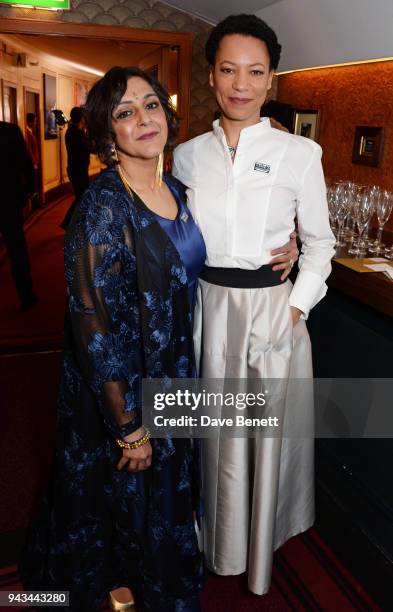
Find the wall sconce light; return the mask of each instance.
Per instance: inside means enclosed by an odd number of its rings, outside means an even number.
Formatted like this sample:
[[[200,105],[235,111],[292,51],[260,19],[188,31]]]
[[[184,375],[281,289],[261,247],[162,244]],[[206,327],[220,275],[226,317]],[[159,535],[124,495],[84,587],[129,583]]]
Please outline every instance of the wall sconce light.
[[[176,94],[174,94],[170,96],[171,103],[175,110],[177,110],[178,99],[178,95]]]

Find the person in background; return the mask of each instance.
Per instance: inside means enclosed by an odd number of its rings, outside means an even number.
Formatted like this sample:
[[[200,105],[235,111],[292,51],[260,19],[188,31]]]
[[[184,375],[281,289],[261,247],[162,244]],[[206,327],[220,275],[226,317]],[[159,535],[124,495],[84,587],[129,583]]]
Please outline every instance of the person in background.
[[[270,100],[262,106],[260,113],[261,117],[268,117],[270,120],[271,126],[277,129],[281,129],[288,132],[293,133],[294,109],[291,105],[275,100]]]
[[[70,122],[65,137],[65,142],[68,156],[67,163],[67,172],[74,191],[75,198],[78,200],[85,190],[89,185],[89,174],[88,174],[90,159],[89,143],[86,134],[86,123],[82,107],[75,107],[71,109],[70,118]]]
[[[70,120],[65,137],[65,141],[67,152],[67,173],[72,186],[75,198],[68,211],[61,225],[62,229],[66,229],[70,221],[78,201],[89,185],[89,175],[90,153],[89,142],[86,133],[86,123],[83,107],[73,107],[70,113]]]
[[[37,116],[33,113],[27,113],[26,118],[26,126],[25,137],[27,149],[32,161],[34,172],[34,188],[31,200],[32,209],[35,210],[40,207],[40,198],[39,194],[40,188],[40,153],[37,138]]]
[[[12,275],[22,309],[25,310],[34,305],[37,301],[33,288],[28,251],[23,229],[23,209],[27,202],[28,195],[32,193],[34,182],[34,171],[32,162],[26,147],[22,132],[18,126],[10,123],[0,122],[0,180],[2,195],[0,209],[0,230],[10,258]]]

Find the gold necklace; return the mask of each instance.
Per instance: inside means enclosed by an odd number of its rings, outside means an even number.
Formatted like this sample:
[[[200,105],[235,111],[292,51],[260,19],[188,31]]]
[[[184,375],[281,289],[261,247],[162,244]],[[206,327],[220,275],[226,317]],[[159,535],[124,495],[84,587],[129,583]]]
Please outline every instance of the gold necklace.
[[[138,196],[141,201],[144,201],[140,193],[132,186],[130,182],[126,176],[126,171],[121,167],[120,162],[117,166],[119,174],[123,184],[130,196],[133,201],[135,193]]]
[[[120,163],[118,163],[117,166],[118,173],[123,184],[123,185],[133,201],[134,197],[133,191],[140,199],[140,195],[137,192],[131,185],[125,175],[124,171],[121,167]]]
[[[122,168],[120,163],[118,163],[117,166],[118,172],[120,177],[123,184],[130,196],[133,201],[135,193],[138,196],[141,201],[143,201],[143,199],[140,193],[132,186],[130,182],[126,176],[126,171]],[[160,187],[161,189],[161,184]]]

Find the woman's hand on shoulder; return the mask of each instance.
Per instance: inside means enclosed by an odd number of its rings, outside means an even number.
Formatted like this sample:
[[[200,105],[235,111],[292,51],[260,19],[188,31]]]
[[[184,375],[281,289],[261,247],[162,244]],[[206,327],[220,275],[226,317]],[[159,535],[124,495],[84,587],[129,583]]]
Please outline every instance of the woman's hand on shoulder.
[[[280,278],[283,282],[290,273],[291,270],[295,261],[297,261],[299,254],[296,241],[296,233],[295,231],[290,234],[290,240],[283,246],[278,248],[271,251],[271,255],[275,256],[270,262],[270,264],[273,264],[273,271],[284,270],[284,271]]]

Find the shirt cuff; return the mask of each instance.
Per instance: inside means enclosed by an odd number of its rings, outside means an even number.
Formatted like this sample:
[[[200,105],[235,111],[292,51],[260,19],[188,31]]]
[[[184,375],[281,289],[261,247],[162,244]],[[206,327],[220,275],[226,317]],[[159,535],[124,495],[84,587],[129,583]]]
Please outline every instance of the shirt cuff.
[[[327,285],[318,274],[305,270],[301,270],[298,275],[289,297],[289,305],[297,308],[302,311],[301,319],[308,319],[309,311],[326,295],[327,289]]]

